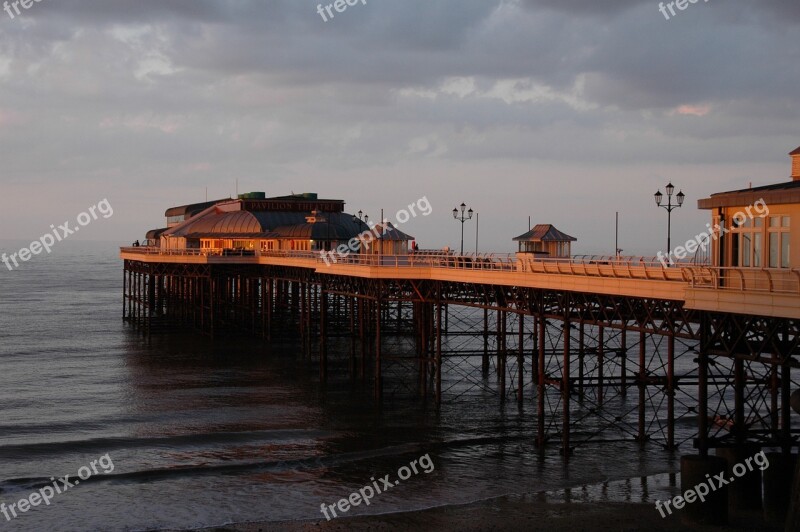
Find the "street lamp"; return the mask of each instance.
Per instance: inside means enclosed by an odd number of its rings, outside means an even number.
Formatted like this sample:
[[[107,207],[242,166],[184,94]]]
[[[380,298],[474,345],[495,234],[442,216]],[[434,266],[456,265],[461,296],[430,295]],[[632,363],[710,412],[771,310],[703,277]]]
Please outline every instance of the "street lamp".
[[[359,222],[359,229],[361,228],[361,224],[367,225],[366,226],[366,230],[369,230],[368,219],[369,221],[369,216],[365,214],[364,214],[362,210],[358,210],[357,217],[353,215],[353,220]]]
[[[367,228],[369,228],[368,224],[369,216],[364,214],[363,211],[359,210],[357,214],[357,218],[360,223],[363,223],[367,225]],[[356,216],[354,216],[353,219],[356,220]]]
[[[659,189],[654,195],[656,205],[665,209],[668,213],[667,253],[671,253],[671,213],[674,209],[682,207],[685,197],[681,190],[676,196],[676,204],[672,204],[672,200],[675,187],[670,182],[665,188],[668,200],[666,205],[662,205],[663,195]]]
[[[463,255],[464,228],[464,222],[472,218],[474,213],[471,208],[465,213],[466,206],[463,202],[460,206],[460,213],[458,208],[454,208],[452,212],[455,219],[461,222],[461,255]]]

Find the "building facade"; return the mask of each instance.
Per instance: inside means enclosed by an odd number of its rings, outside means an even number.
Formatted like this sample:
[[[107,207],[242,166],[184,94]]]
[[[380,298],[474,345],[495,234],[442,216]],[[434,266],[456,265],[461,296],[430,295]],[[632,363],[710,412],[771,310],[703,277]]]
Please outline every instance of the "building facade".
[[[790,154],[792,158],[792,181],[764,186],[718,193],[698,202],[699,209],[711,210],[711,248],[710,259],[711,265],[724,268],[765,268],[779,270],[789,270],[800,267],[800,168],[800,147]]]
[[[166,212],[167,228],[152,230],[147,235],[149,243],[163,250],[195,250],[208,254],[255,254],[259,252],[312,252],[331,251],[354,240],[360,243],[353,252],[403,254],[408,253],[408,243],[414,238],[401,232],[387,222],[369,225],[354,215],[344,212],[344,200],[320,199],[313,193],[267,198],[264,193],[241,194],[239,198],[170,208]],[[365,233],[373,233],[369,238],[365,238]]]

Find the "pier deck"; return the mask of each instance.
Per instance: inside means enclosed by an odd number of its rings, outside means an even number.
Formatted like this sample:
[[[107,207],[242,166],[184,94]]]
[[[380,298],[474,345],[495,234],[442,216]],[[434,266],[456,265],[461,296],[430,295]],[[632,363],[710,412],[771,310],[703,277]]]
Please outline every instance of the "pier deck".
[[[421,256],[407,255],[385,256],[354,254],[329,265],[315,252],[255,252],[251,255],[223,255],[221,250],[186,250],[164,251],[159,248],[129,247],[121,249],[120,258],[148,263],[197,264],[243,264],[298,267],[311,270],[320,275],[337,275],[376,279],[405,279],[476,283],[636,297],[645,297],[684,302],[686,308],[691,309],[800,319],[800,269],[774,270],[763,268],[721,268],[703,265],[682,265],[666,268],[660,263],[637,258],[594,257],[552,260],[520,261],[513,255]]]

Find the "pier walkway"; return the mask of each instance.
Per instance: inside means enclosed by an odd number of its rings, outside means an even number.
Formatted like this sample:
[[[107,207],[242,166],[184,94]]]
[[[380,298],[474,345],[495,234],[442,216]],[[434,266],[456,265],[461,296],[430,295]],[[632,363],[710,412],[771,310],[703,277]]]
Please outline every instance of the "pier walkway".
[[[337,275],[376,279],[404,279],[475,283],[638,297],[648,297],[682,302],[689,309],[800,319],[800,269],[723,268],[706,265],[680,264],[666,268],[654,258],[599,256],[576,256],[569,259],[520,260],[516,254],[470,254],[462,255],[442,254],[374,255],[352,254],[329,264],[316,252],[268,251],[237,252],[229,250],[163,250],[159,248],[121,247],[120,258],[148,263],[216,264],[246,264],[305,268],[321,275]]]

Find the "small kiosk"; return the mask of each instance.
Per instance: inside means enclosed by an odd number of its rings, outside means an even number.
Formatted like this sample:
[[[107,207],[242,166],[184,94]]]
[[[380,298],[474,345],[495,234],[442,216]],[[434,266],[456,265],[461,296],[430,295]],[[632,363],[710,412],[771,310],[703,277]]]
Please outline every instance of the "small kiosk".
[[[519,246],[517,257],[520,270],[527,270],[526,263],[544,259],[553,260],[569,260],[571,256],[571,243],[578,239],[560,231],[551,224],[538,224],[528,232],[513,239]]]

